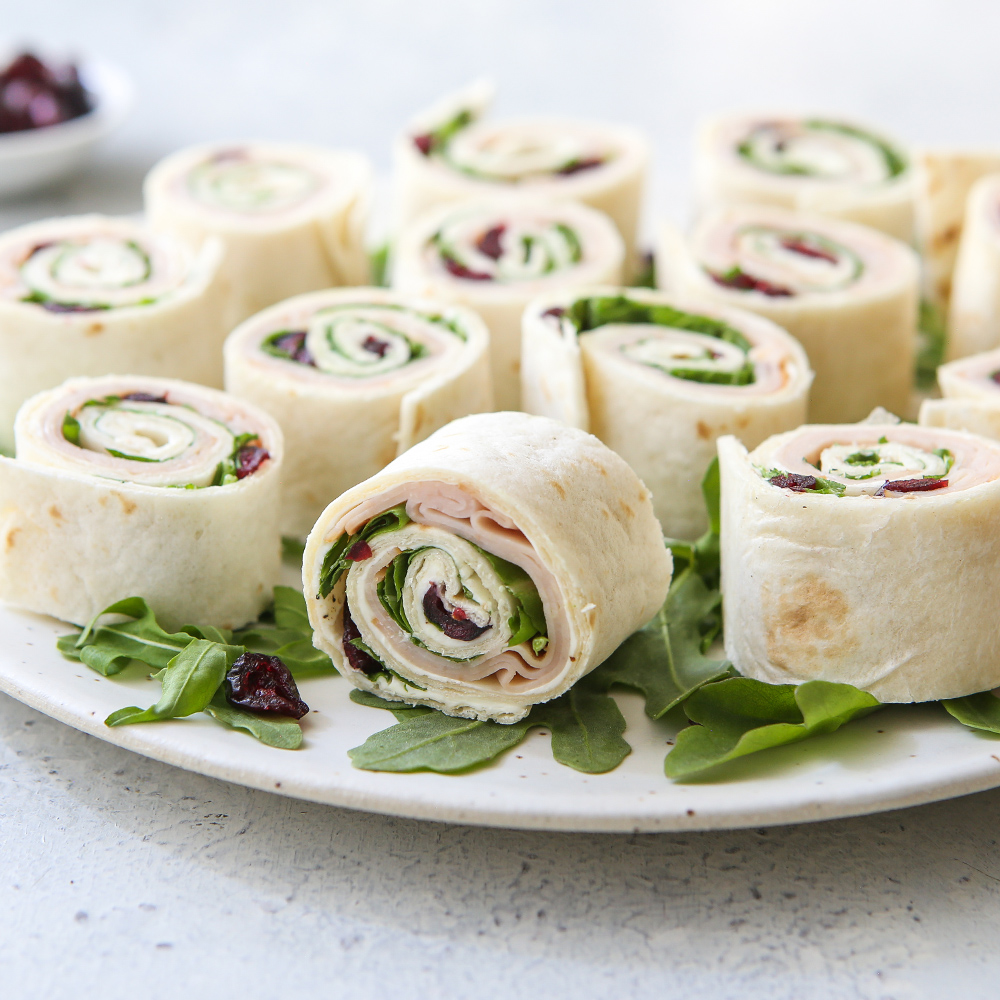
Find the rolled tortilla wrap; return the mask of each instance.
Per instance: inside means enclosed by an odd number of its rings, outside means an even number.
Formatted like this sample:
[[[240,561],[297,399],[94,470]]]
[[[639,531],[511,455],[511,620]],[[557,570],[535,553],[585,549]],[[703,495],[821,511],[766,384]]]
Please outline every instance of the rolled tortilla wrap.
[[[907,243],[913,238],[913,175],[909,155],[900,145],[864,125],[819,117],[804,118],[764,114],[729,116],[708,121],[701,127],[696,148],[695,173],[700,202],[706,208],[736,204],[764,204],[844,219],[870,226]]]
[[[550,200],[576,200],[609,215],[626,244],[626,272],[635,267],[639,215],[649,155],[647,140],[634,128],[600,122],[535,118],[492,121],[484,120],[492,103],[494,87],[481,80],[462,91],[448,96],[413,119],[394,145],[395,189],[399,224],[405,224],[435,205],[469,199],[481,200],[513,192]]]
[[[1000,171],[1000,152],[983,150],[977,151],[935,149],[916,152],[914,159],[914,176],[917,244],[923,260],[924,295],[939,308],[947,309],[951,296],[952,280],[964,223],[967,199],[972,186],[983,176]]]
[[[924,426],[943,427],[967,431],[1000,440],[1000,349],[950,362],[938,368],[937,377],[944,399],[927,399],[921,405],[919,421]]]
[[[1000,635],[1000,572],[1000,536],[994,528],[1000,513],[1000,444],[973,435],[906,424],[809,426],[772,438],[750,453],[731,436],[719,441],[722,484],[721,551],[726,653],[741,674],[770,683],[796,683],[814,679],[853,684],[885,702],[928,701],[962,696],[1000,686],[1000,663],[995,654]]]
[[[802,346],[776,325],[747,311],[674,299],[664,293],[639,289],[590,288],[573,290],[535,299],[526,309],[523,322],[522,380],[524,409],[589,430],[623,457],[652,491],[655,512],[667,536],[694,539],[708,527],[700,484],[716,452],[716,440],[723,434],[735,434],[750,447],[804,422],[812,375]]]
[[[444,205],[432,209],[401,231],[393,255],[393,286],[401,292],[431,297],[468,306],[481,315],[489,327],[495,404],[502,409],[520,408],[520,367],[521,317],[527,303],[536,296],[565,284],[620,283],[622,276],[623,248],[621,238],[607,217],[581,204],[506,197],[458,206]]]
[[[222,385],[221,347],[225,334],[222,293],[218,278],[221,248],[216,241],[207,242],[197,254],[171,236],[155,233],[131,219],[89,215],[48,220],[14,229],[0,236],[0,450],[12,453],[14,419],[20,405],[31,395],[79,375],[102,375],[114,370],[127,370],[146,375],[173,376],[211,385]]]
[[[352,684],[390,699],[428,705],[454,716],[515,722],[534,705],[558,697],[657,612],[669,586],[671,563],[646,489],[625,462],[590,435],[543,418],[510,412],[468,416],[445,427],[327,507],[309,536],[303,562],[303,584],[316,646],[327,652]]]
[[[373,192],[372,170],[363,154],[304,145],[255,142],[203,145],[174,153],[155,166],[144,183],[144,197],[150,225],[175,234],[196,246],[212,235],[220,239],[226,248],[223,269],[228,301],[228,329],[266,307],[297,294],[333,286],[366,284],[370,273],[363,239]]]
[[[704,216],[687,242],[664,238],[659,265],[660,284],[675,295],[745,308],[777,322],[803,345],[815,375],[808,408],[811,421],[859,420],[879,405],[900,414],[908,410],[913,374],[913,357],[919,298],[917,257],[909,247],[868,227],[765,207],[744,206],[718,210]]]
[[[1000,172],[982,178],[973,186],[967,200],[965,218],[952,282],[946,355],[949,360],[989,351],[1000,345]]]
[[[351,487],[375,474],[397,456],[452,419],[493,408],[485,323],[471,310],[373,288],[313,292],[281,303],[246,321],[226,340],[226,390],[263,408],[278,421],[284,434],[282,533],[304,538],[328,503]],[[343,442],[343,447],[330,447],[331,439]]]
[[[282,444],[280,428],[265,413],[224,393],[180,381],[129,376],[109,376],[93,379],[74,379],[28,400],[19,412],[16,425],[17,459],[0,458],[0,600],[81,625],[112,603],[130,596],[142,596],[168,629],[187,623],[233,628],[256,618],[268,603],[280,569],[279,505]]]

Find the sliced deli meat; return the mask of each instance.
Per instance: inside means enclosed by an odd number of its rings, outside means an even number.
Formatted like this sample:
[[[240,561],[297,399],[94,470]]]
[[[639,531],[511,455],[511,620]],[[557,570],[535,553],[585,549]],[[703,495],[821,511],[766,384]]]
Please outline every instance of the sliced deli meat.
[[[303,584],[317,648],[324,650],[353,685],[386,698],[434,707],[454,716],[515,722],[535,704],[555,698],[606,658],[630,634],[651,619],[664,600],[671,575],[671,559],[654,515],[648,491],[625,462],[592,436],[547,419],[518,413],[467,416],[444,427],[326,508],[309,537],[303,563]]]

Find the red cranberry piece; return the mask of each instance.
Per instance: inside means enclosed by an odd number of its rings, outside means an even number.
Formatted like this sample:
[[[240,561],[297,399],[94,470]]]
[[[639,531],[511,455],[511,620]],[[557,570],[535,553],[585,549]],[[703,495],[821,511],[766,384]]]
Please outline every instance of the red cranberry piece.
[[[1000,384],[1000,370],[999,370],[992,373],[991,378],[995,383]]]
[[[888,481],[883,484],[882,490],[897,493],[921,492],[935,490],[949,486],[948,479],[922,479]]]
[[[357,562],[364,561],[372,557],[373,553],[371,548],[367,541],[363,540],[358,540],[348,551],[345,557],[348,561]]]
[[[476,243],[477,248],[483,255],[488,257],[493,260],[498,260],[502,255],[503,251],[501,243],[501,239],[506,229],[506,225],[500,225],[492,228],[483,234]]]
[[[167,404],[168,400],[166,396],[157,396],[153,394],[142,392],[133,392],[121,396],[122,400],[141,402],[158,403]]]
[[[288,668],[280,658],[248,651],[238,657],[228,671],[224,682],[227,701],[232,705],[255,712],[285,716],[299,719],[309,712],[308,706],[301,700],[294,680]]]
[[[307,335],[306,331],[290,331],[275,339],[273,346],[286,355],[288,359],[299,363],[315,367],[315,361],[305,345]]]
[[[419,135],[413,138],[414,144],[424,156],[429,156],[432,151],[434,144],[434,137],[430,134]]]
[[[806,475],[791,473],[780,473],[771,477],[769,481],[771,484],[781,488],[787,488],[797,492],[805,492],[816,488],[817,484],[817,477],[810,475]]]
[[[803,238],[787,237],[780,240],[782,248],[810,258],[821,259],[835,265],[838,261],[837,256],[828,250],[816,245],[805,242]]]
[[[480,281],[493,281],[492,276],[488,274],[471,270],[449,255],[443,255],[442,257],[446,270],[455,277],[462,279]]]
[[[0,131],[17,131],[49,126],[87,113],[91,110],[90,101],[74,66],[47,66],[30,53],[22,53],[0,75]]]
[[[795,294],[792,290],[771,283],[748,274],[738,267],[734,267],[725,273],[708,272],[710,276],[717,284],[743,291],[757,291],[770,297],[790,297]]]
[[[240,448],[236,457],[235,476],[240,480],[252,474],[258,470],[265,460],[269,458],[269,452],[261,446],[257,444],[250,443]]]
[[[566,309],[562,307],[553,307],[544,311],[541,315],[544,317],[550,317],[558,319],[566,314]]]
[[[356,647],[351,640],[361,639],[361,633],[351,617],[349,606],[345,600],[343,620],[343,630],[342,647],[349,664],[353,669],[368,675],[376,674],[383,669],[381,664],[373,657],[363,650]]]
[[[476,639],[492,626],[490,625],[480,626],[468,617],[464,610],[461,617],[445,608],[438,583],[432,583],[425,593],[422,601],[424,612],[428,620],[439,627],[447,637],[464,641],[470,641]]]
[[[369,353],[376,354],[380,359],[384,357],[390,347],[390,343],[380,339],[370,334],[362,344],[363,349]]]
[[[595,168],[603,165],[604,161],[601,157],[591,157],[587,158],[582,158],[566,165],[556,172],[560,175],[567,176],[575,174],[579,172]]]

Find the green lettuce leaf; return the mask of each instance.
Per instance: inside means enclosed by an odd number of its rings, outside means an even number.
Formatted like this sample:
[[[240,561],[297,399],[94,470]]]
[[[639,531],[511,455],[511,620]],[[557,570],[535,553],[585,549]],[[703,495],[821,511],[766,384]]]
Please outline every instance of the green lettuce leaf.
[[[593,684],[601,683],[609,688],[616,683],[639,691],[645,696],[645,712],[652,718],[660,718],[704,685],[727,676],[731,669],[727,661],[708,658],[704,653],[706,637],[710,642],[721,623],[720,594],[707,587],[692,565],[673,582],[665,603],[654,619],[645,627],[631,636],[599,667],[587,679]]]
[[[128,724],[159,721],[187,716],[205,710],[222,684],[227,668],[231,663],[231,647],[203,639],[193,639],[186,648],[173,657],[159,676],[162,686],[161,696],[156,704],[146,710],[136,707],[123,708],[109,715],[104,724],[110,727]]]
[[[405,503],[375,516],[358,532],[352,535],[342,535],[331,547],[325,555],[321,570],[319,592],[318,597],[326,597],[331,591],[348,567],[347,555],[358,541],[367,541],[381,533],[396,530],[408,524],[411,520],[406,513]]]
[[[799,685],[772,685],[746,678],[736,677],[709,684],[696,691],[684,704],[684,711],[694,725],[681,731],[665,763],[665,774],[674,779],[685,780],[726,761],[762,750],[799,741],[814,735],[832,732],[851,720],[870,713],[881,706],[873,696],[848,685],[813,680]]]
[[[614,700],[585,678],[563,696],[551,702],[535,706],[525,719],[511,725],[456,719],[435,710],[386,700],[367,692],[352,691],[350,697],[355,703],[392,711],[398,721],[397,725],[376,733],[361,746],[348,751],[354,764],[359,769],[401,771],[429,770],[444,773],[456,773],[484,765],[523,740],[532,727],[548,727],[551,731],[553,757],[560,763],[587,773],[603,773],[618,766],[632,749],[622,737],[626,724]]]
[[[1000,734],[1000,700],[989,691],[954,699],[944,700],[940,703],[948,713],[963,725],[980,730]]]
[[[212,630],[212,635],[203,635],[203,630],[189,626],[176,633],[168,633],[159,626],[152,611],[141,597],[131,597],[113,604],[94,617],[81,632],[59,637],[57,647],[65,657],[82,662],[90,668],[106,676],[111,676],[123,670],[131,660],[138,660],[156,669],[162,669],[195,638],[207,638],[217,642],[228,642],[229,634],[221,630]],[[98,624],[101,618],[111,614],[127,616],[134,620],[113,624]]]
[[[230,728],[245,730],[266,745],[282,749],[298,749],[303,741],[302,730],[298,720],[287,717],[264,715],[248,711],[229,704],[223,691],[220,687],[204,711],[217,721]]]
[[[933,389],[936,384],[937,369],[943,363],[947,342],[947,328],[946,321],[941,309],[931,302],[924,300],[920,304],[916,355],[915,362],[915,383],[917,388],[925,391]]]
[[[403,772],[427,770],[443,773],[458,773],[484,764],[523,740],[530,725],[528,718],[512,725],[502,725],[492,722],[452,718],[436,711],[406,719],[373,735],[363,745],[347,751],[355,767],[368,770]]]

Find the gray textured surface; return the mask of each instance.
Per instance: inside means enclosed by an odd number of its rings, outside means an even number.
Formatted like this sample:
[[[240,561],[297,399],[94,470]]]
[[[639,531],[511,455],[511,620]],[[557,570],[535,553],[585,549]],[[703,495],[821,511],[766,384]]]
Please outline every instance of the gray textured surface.
[[[771,830],[630,837],[503,832],[390,819],[294,802],[177,771],[85,737],[0,696],[0,995],[20,998],[339,997],[565,997],[902,998],[996,996],[1000,929],[999,792],[870,818]],[[500,111],[548,111],[629,119],[652,132],[657,156],[653,205],[683,215],[691,127],[700,114],[730,106],[815,106],[869,117],[914,142],[1000,142],[994,99],[1000,79],[995,50],[1000,8],[983,3],[788,0],[606,3],[375,0],[361,5],[300,0],[206,3],[201,0],[36,0],[31,4],[0,3],[5,34],[102,52],[130,70],[140,89],[136,113],[88,174],[56,192],[0,209],[0,227],[60,211],[136,209],[141,175],[157,157],[180,144],[227,135],[302,139],[363,147],[385,170],[389,135],[419,103],[481,71],[501,81]]]

